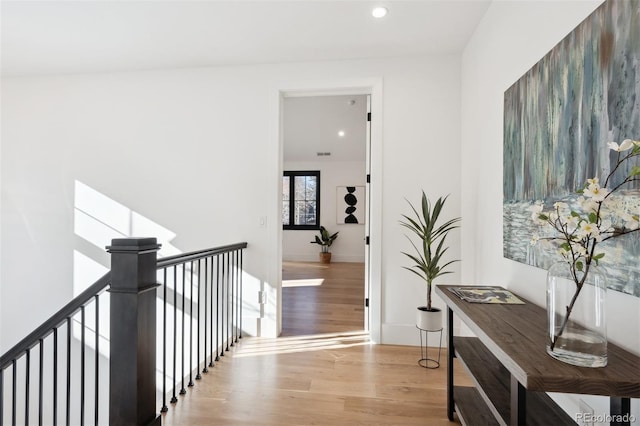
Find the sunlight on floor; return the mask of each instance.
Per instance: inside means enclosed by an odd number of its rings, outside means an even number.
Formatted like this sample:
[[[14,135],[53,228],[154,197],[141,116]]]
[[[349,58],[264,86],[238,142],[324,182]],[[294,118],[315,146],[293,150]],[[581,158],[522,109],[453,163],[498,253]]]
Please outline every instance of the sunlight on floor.
[[[282,280],[282,287],[300,287],[321,286],[325,280],[321,278],[315,278],[313,279],[309,279],[287,280]]]
[[[277,354],[294,353],[346,348],[356,346],[370,345],[371,343],[368,332],[361,331],[333,333],[275,338],[251,338],[243,341],[241,345],[236,350],[234,357],[247,357]]]

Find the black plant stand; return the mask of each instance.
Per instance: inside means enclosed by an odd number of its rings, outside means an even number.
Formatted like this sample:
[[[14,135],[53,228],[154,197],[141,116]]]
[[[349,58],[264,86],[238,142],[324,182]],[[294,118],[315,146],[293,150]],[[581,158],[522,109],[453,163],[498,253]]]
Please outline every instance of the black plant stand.
[[[440,364],[440,359],[442,344],[442,337],[443,327],[438,330],[428,330],[420,328],[416,324],[416,328],[418,328],[420,336],[421,358],[419,359],[418,364],[423,367],[432,369],[439,368]],[[429,358],[427,353],[428,349],[428,333],[439,333],[439,338],[438,355],[437,359]],[[424,340],[423,337],[423,332],[424,334]]]

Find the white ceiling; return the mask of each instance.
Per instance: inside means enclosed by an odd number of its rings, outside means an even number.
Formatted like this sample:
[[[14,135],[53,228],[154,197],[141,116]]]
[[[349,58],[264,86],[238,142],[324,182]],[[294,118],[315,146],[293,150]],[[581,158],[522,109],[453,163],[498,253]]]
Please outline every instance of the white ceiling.
[[[1,42],[1,69],[4,76],[37,74],[95,72],[268,63],[293,62],[450,53],[460,53],[489,5],[490,0],[391,0],[371,1],[361,0],[219,1],[215,0],[187,1],[148,0],[144,1],[113,0],[109,1],[78,0],[74,1],[12,1],[2,0],[0,4]],[[390,10],[386,18],[378,21],[370,15],[371,7],[383,4]]]
[[[366,118],[367,108],[365,95],[351,96],[344,96],[326,96],[285,98],[283,112],[283,129],[284,161],[365,161],[366,149]],[[317,156],[318,152],[330,152],[331,156]],[[340,131],[344,131],[344,136],[338,136]]]

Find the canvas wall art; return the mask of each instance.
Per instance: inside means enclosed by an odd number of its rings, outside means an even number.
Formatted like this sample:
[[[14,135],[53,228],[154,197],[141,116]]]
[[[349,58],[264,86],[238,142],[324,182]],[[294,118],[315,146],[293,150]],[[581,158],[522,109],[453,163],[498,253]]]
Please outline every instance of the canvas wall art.
[[[338,186],[337,191],[336,205],[337,211],[337,224],[365,224],[365,186]]]
[[[615,161],[606,145],[608,141],[620,142],[626,138],[640,140],[640,1],[607,0],[506,91],[504,96],[503,207],[503,252],[505,257],[546,269],[559,258],[557,254],[529,244],[535,229],[529,208],[535,203],[543,201],[547,209],[559,200],[569,204],[576,203],[578,195],[574,192],[583,187],[587,179],[608,174]],[[640,297],[640,236],[637,232],[602,244],[606,256],[600,264],[606,268],[609,288]],[[631,186],[626,186],[619,201],[640,211],[640,181]]]

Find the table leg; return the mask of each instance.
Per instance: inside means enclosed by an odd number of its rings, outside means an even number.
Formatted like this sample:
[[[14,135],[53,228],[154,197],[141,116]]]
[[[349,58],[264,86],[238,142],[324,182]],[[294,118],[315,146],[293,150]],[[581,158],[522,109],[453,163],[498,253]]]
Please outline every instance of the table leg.
[[[610,425],[623,426],[630,426],[631,419],[630,418],[630,398],[614,397],[610,397],[610,410],[611,420]]]
[[[447,350],[448,348],[447,355],[447,413],[449,421],[453,421],[454,405],[454,394],[453,371],[453,360],[455,356],[453,337],[453,311],[447,306]]]
[[[511,374],[511,404],[510,408],[511,412],[511,425],[515,426],[518,425],[526,425],[526,390],[515,377]]]

